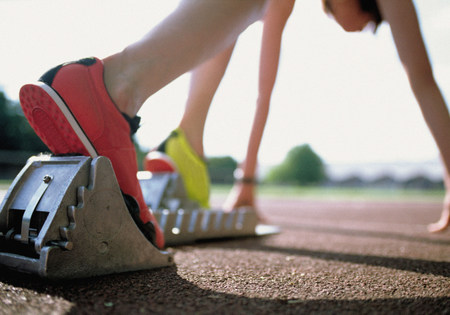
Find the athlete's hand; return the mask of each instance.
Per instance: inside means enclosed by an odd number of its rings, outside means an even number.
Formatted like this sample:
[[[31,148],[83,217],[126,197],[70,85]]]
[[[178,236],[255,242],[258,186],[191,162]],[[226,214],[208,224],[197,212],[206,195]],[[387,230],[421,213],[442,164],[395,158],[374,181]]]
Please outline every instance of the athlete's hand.
[[[254,184],[250,183],[242,183],[238,182],[240,183],[235,183],[226,200],[223,207],[225,211],[231,211],[241,207],[250,207],[255,208],[254,189]]]
[[[238,182],[235,183],[226,200],[223,206],[224,211],[231,211],[236,210],[240,208],[249,208],[255,212],[260,222],[266,222],[266,219],[262,217],[262,216],[257,209],[255,203],[255,183],[246,183]]]

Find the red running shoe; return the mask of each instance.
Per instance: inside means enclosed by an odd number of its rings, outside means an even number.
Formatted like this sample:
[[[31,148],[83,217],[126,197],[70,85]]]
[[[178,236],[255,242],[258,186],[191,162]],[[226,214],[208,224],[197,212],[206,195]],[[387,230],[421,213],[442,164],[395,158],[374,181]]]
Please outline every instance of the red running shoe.
[[[159,151],[150,151],[145,157],[143,161],[143,166],[144,170],[154,173],[162,173],[167,172],[172,173],[177,171],[177,169],[170,157],[163,153]]]
[[[129,210],[137,224],[145,236],[155,245],[161,249],[164,245],[164,237],[152,213],[148,208],[144,200],[136,174],[138,169],[135,149],[130,137],[138,129],[140,117],[131,118],[121,113],[110,98],[103,81],[103,62],[96,58],[87,58],[81,60],[60,65],[48,71],[40,78],[38,83],[23,86],[20,91],[20,102],[26,117],[31,125],[38,135],[54,154],[58,155],[73,154],[79,154],[95,157],[99,155],[108,157],[111,161],[120,187]]]

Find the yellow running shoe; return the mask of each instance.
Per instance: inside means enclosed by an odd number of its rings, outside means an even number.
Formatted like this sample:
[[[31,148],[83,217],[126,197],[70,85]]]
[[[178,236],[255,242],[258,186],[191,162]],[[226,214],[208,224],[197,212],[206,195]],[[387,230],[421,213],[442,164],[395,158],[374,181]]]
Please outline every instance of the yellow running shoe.
[[[210,188],[210,179],[206,163],[192,148],[188,142],[183,131],[179,128],[176,128],[165,141],[158,146],[157,151],[163,152],[170,157],[176,166],[178,172],[183,180],[187,194],[190,199],[199,203],[200,207],[205,208],[210,208],[209,202]]]

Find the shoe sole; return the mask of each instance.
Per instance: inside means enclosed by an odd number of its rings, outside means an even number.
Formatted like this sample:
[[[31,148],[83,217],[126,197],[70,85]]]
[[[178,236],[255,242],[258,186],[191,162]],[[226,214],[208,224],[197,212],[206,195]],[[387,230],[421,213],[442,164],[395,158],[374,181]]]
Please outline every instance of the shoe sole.
[[[28,84],[22,87],[20,93],[20,102],[24,112],[30,124],[39,136],[54,154],[79,154],[87,152],[92,158],[98,157],[98,153],[85,133],[70,109],[64,101],[53,88],[46,84],[41,82],[33,84]]]

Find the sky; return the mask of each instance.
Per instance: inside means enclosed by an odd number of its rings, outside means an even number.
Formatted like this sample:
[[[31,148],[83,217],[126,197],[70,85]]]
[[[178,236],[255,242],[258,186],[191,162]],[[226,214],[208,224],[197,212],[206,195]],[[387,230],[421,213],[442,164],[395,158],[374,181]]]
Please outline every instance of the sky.
[[[259,160],[260,165],[274,165],[281,162],[289,150],[296,145],[309,143],[327,164],[353,165],[368,163],[428,163],[438,160],[438,152],[422,117],[396,53],[388,25],[384,24],[376,32],[346,33],[322,11],[319,0],[298,0],[285,29],[278,76],[272,99],[269,117],[260,151]],[[21,85],[35,80],[48,69],[60,63],[92,55],[102,58],[121,50],[127,45],[139,39],[176,7],[179,1],[169,0],[0,0],[0,88],[6,92],[9,98],[16,99]],[[211,107],[205,131],[204,145],[207,156],[231,155],[239,161],[244,158],[257,96],[258,61],[262,24],[258,22],[248,28],[240,37],[229,66]],[[450,99],[450,2],[446,0],[416,0],[415,3],[436,79],[448,104]],[[182,114],[189,84],[189,73],[177,79],[151,97],[141,109],[142,125],[137,134],[140,144],[148,149],[157,145],[177,126]]]

